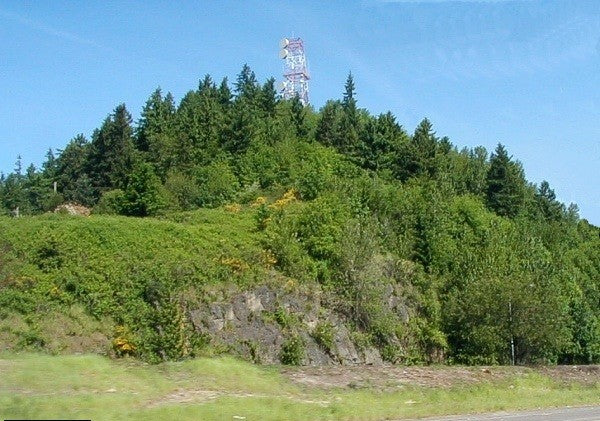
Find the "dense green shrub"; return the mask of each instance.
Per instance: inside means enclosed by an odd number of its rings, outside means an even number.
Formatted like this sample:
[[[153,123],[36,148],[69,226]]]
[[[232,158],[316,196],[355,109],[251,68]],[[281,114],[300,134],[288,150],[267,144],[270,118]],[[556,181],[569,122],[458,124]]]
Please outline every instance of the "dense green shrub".
[[[293,334],[283,343],[281,351],[280,358],[281,362],[286,365],[294,365],[296,366],[301,365],[304,358],[305,352],[305,344],[303,339],[299,335]]]
[[[196,175],[199,193],[198,198],[198,205],[207,207],[215,207],[226,203],[232,199],[238,190],[238,182],[236,177],[227,161],[222,160],[213,162],[207,166],[198,169]]]
[[[176,222],[109,216],[92,216],[88,218],[59,215],[46,215],[31,219],[0,218],[0,244],[4,244],[2,257],[8,271],[0,282],[0,315],[14,313],[29,315],[34,319],[42,317],[50,309],[67,309],[74,303],[80,303],[93,318],[107,318],[127,331],[126,342],[136,347],[128,352],[147,361],[181,358],[196,355],[207,339],[193,330],[185,307],[196,300],[195,295],[204,285],[217,282],[249,282],[265,270],[259,264],[237,274],[228,262],[260,260],[263,252],[252,238],[252,213],[231,214],[220,210],[206,210],[192,215],[202,222]],[[186,214],[172,215],[185,221]]]
[[[201,192],[194,178],[180,172],[169,172],[165,181],[164,187],[168,195],[170,195],[172,203],[176,209],[185,211],[193,209],[199,205]]]
[[[330,353],[333,351],[334,345],[335,332],[333,326],[328,322],[319,322],[316,326],[311,333],[311,335],[320,346],[328,352]]]
[[[123,191],[119,189],[104,192],[96,205],[93,209],[93,213],[98,214],[113,215],[121,213],[125,199],[125,195]]]
[[[146,163],[139,163],[133,169],[128,178],[121,205],[121,213],[125,215],[134,216],[154,216],[167,206],[167,200],[166,193],[151,165]]]

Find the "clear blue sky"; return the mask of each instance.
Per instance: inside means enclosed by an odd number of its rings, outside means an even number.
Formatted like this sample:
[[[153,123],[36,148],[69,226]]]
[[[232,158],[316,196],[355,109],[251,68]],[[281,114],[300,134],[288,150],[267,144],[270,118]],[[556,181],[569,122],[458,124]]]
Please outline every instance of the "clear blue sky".
[[[583,217],[600,226],[600,1],[312,1],[116,2],[0,1],[0,171],[12,171],[17,154],[21,154],[25,163],[40,164],[48,147],[59,149],[78,132],[88,136],[117,104],[124,101],[136,119],[150,93],[158,86],[180,99],[205,74],[233,79],[246,61],[261,80],[281,74],[282,64],[277,57],[279,38],[294,35],[304,38],[312,77],[310,99],[317,109],[329,98],[340,98],[347,72],[354,73],[359,104],[374,113],[391,110],[410,133],[423,117],[429,117],[439,135],[447,135],[458,147],[483,145],[490,150],[500,141],[523,163],[529,180],[538,183],[546,178],[562,201],[578,203]]]

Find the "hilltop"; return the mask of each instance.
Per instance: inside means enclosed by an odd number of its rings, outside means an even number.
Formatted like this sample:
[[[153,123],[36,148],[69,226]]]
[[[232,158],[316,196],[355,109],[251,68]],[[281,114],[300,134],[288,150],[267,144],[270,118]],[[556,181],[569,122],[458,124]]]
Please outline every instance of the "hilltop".
[[[93,352],[118,356],[128,355],[154,362],[230,352],[256,362],[296,364],[416,363],[446,362],[477,363],[591,363],[600,361],[600,230],[579,216],[576,205],[560,204],[548,183],[528,183],[522,165],[500,144],[491,154],[483,148],[459,149],[448,138],[438,136],[427,118],[410,135],[389,112],[376,116],[358,107],[352,76],[347,79],[342,100],[331,100],[319,111],[276,96],[273,79],[260,84],[246,65],[231,90],[226,79],[216,85],[208,75],[176,105],[174,98],[158,89],[150,97],[135,125],[124,104],[118,105],[89,139],[76,135],[57,156],[50,150],[42,169],[20,167],[0,181],[0,310],[0,348],[13,350],[34,349],[55,353]],[[90,217],[46,213],[65,203],[77,203],[93,210]],[[21,218],[9,216],[18,207]]]

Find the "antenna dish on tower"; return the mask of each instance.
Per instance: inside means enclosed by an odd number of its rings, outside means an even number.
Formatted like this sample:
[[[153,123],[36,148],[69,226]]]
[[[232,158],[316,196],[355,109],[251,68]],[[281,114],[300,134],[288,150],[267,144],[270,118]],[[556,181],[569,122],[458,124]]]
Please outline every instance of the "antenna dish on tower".
[[[279,44],[281,49],[279,53],[280,59],[284,60],[284,81],[279,84],[280,90],[284,99],[291,99],[297,97],[303,105],[308,105],[308,81],[310,78],[307,66],[307,62],[304,50],[303,40],[300,38],[283,38]]]

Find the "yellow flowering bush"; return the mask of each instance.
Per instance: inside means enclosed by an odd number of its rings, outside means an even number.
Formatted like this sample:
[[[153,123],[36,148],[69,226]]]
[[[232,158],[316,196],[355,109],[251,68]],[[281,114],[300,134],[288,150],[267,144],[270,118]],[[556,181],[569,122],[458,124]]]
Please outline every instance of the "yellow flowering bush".
[[[224,206],[225,210],[232,213],[239,213],[241,210],[242,209],[240,204],[235,203],[231,203]]]
[[[122,326],[117,326],[115,330],[115,337],[112,342],[113,348],[118,356],[132,355],[135,353],[136,347],[131,341],[128,337],[129,333],[126,327]]]
[[[292,188],[291,188],[279,199],[273,203],[270,207],[274,208],[275,209],[282,209],[288,205],[289,204],[297,200],[298,193],[296,189]]]
[[[266,197],[262,196],[258,196],[250,205],[253,209],[254,208],[258,207],[266,203],[267,201]]]
[[[249,269],[249,265],[241,259],[233,257],[223,257],[219,260],[221,264],[230,268],[237,274],[240,274]]]

